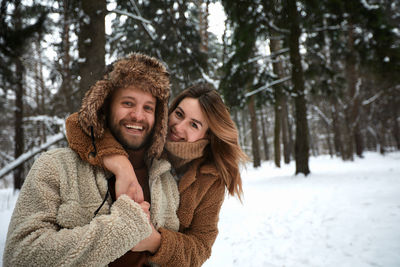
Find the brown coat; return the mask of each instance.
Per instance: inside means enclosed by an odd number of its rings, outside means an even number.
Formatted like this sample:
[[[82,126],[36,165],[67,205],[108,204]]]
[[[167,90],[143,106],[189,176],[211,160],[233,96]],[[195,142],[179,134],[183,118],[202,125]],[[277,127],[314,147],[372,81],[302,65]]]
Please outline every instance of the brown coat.
[[[178,188],[180,195],[180,200],[179,207],[177,212],[180,223],[180,229],[178,233],[164,228],[159,228],[162,238],[160,247],[158,251],[150,260],[162,266],[200,266],[210,257],[212,246],[218,234],[218,222],[220,209],[224,199],[225,186],[221,178],[219,179],[216,169],[212,166],[204,166],[197,170],[201,159],[194,161],[179,183]]]
[[[179,207],[177,213],[180,224],[179,232],[169,230],[162,227],[158,229],[161,234],[161,245],[156,254],[150,257],[150,261],[162,266],[200,266],[211,256],[211,249],[218,233],[218,228],[219,212],[225,196],[225,186],[223,182],[219,177],[215,166],[207,165],[200,167],[201,158],[192,162],[188,170],[179,181],[178,189],[180,196]],[[100,164],[99,160],[89,159],[88,152],[91,148],[90,142],[84,140],[89,140],[78,127],[72,127],[77,124],[76,117],[71,116],[67,120],[66,126],[67,136],[70,147],[78,153],[84,160],[89,161],[93,164]],[[106,154],[122,154],[126,153],[118,142],[110,135],[106,135],[100,140],[96,140],[98,151],[98,155],[104,156]]]

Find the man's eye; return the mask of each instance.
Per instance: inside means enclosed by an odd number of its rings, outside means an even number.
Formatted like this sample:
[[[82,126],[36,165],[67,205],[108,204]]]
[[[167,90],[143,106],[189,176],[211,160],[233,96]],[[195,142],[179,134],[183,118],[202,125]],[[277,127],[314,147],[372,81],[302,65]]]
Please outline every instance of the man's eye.
[[[128,107],[132,107],[134,105],[132,104],[134,103],[130,102],[125,101],[127,102],[122,102],[123,105]]]
[[[153,112],[154,108],[150,106],[145,106],[144,109],[148,112]]]

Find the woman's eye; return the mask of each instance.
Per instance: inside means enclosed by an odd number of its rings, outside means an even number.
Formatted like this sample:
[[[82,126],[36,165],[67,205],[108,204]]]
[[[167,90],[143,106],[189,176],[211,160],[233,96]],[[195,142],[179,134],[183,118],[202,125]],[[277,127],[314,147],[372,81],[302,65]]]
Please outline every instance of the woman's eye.
[[[195,123],[191,123],[191,125],[193,128],[198,129],[198,125]]]
[[[181,112],[180,111],[176,111],[175,113],[178,118],[182,118],[183,116]]]

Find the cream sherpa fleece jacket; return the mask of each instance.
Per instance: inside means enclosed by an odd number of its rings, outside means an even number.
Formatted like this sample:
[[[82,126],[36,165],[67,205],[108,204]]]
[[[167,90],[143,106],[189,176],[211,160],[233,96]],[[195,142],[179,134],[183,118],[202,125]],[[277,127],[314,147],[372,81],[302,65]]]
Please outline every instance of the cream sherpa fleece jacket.
[[[147,218],[140,206],[125,195],[120,196],[111,206],[110,197],[97,216],[93,218],[94,211],[99,207],[107,191],[106,173],[100,168],[94,167],[81,160],[77,154],[68,148],[53,150],[45,153],[36,161],[30,171],[20,192],[9,226],[3,261],[3,266],[104,266],[118,258],[134,247],[137,243],[150,235],[151,228]],[[149,170],[149,179],[152,203],[151,208],[151,220],[156,228],[164,227],[176,232],[180,226],[176,213],[179,203],[179,195],[176,182],[170,173],[170,165],[166,160],[154,160]]]

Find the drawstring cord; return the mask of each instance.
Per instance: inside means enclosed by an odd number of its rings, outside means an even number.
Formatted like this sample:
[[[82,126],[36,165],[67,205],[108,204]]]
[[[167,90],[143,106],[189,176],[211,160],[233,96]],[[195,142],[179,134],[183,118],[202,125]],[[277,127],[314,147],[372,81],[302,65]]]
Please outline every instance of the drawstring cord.
[[[91,140],[94,151],[90,152],[91,155],[95,157],[97,154],[97,149],[96,147],[94,133],[93,126],[90,126],[91,138]],[[110,193],[110,189],[108,183],[107,184],[107,191],[105,196],[101,204],[96,210],[94,213],[93,219],[96,216],[105,203]]]
[[[95,150],[89,153],[93,154],[91,155],[95,157],[97,154],[97,149],[96,147],[94,133],[93,126],[90,126],[91,137],[92,145],[94,149]]]
[[[95,216],[96,216],[105,203],[110,193],[110,189],[108,185],[107,186],[107,191],[104,199],[102,203],[101,204],[94,213],[93,219]]]

